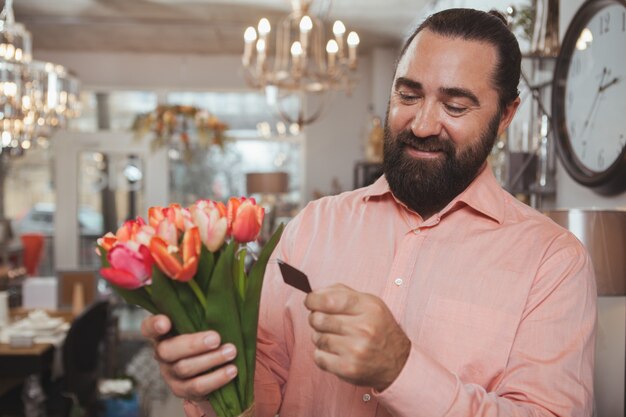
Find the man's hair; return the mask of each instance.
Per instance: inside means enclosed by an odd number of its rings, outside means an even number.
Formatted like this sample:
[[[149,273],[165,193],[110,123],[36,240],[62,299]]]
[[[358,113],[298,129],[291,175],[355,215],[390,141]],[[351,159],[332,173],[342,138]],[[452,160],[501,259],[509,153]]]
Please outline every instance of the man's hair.
[[[412,33],[405,43],[399,56],[398,61],[402,58],[416,35],[425,29],[442,36],[489,43],[495,47],[497,51],[498,58],[493,79],[494,84],[499,96],[499,106],[502,110],[519,96],[518,86],[520,78],[521,64],[521,54],[518,42],[513,34],[507,26],[506,19],[501,13],[495,10],[487,12],[472,9],[456,8],[441,11],[430,16]]]

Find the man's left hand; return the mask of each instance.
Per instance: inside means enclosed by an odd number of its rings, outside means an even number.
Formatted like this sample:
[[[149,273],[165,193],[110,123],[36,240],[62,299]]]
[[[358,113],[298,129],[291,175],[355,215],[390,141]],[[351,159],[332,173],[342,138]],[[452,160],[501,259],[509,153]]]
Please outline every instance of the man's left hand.
[[[308,294],[305,300],[305,305],[310,311],[309,322],[314,331],[312,338],[315,345],[314,360],[318,367],[333,374],[350,383],[361,386],[369,386],[381,392],[394,381],[404,366],[409,355],[411,343],[383,301],[374,295],[359,292],[341,284],[337,284]]]

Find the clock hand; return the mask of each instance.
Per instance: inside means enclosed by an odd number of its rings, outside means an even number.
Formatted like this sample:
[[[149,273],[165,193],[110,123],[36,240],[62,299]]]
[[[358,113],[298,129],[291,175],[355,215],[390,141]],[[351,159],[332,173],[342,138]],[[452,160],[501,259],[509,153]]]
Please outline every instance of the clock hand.
[[[589,123],[590,118],[594,111],[598,101],[600,94],[603,90],[602,89],[604,79],[607,73],[608,72],[606,67],[604,67],[603,70],[598,89],[595,96],[590,109],[583,125],[583,134],[586,129]]]
[[[617,77],[615,77],[615,78],[606,84],[601,86],[600,85],[599,92],[602,92],[613,85],[614,85],[620,81],[621,80]]]

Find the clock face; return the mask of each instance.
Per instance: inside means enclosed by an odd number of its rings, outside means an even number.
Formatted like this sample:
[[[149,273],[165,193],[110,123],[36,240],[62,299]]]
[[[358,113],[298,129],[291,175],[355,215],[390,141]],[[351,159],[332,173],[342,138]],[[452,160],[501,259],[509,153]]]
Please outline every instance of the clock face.
[[[590,174],[603,172],[616,163],[621,162],[626,144],[626,6],[620,3],[612,3],[595,13],[579,31],[575,46],[572,51],[571,58],[567,72],[564,95],[564,107],[565,125],[569,138],[571,149],[577,164]]]

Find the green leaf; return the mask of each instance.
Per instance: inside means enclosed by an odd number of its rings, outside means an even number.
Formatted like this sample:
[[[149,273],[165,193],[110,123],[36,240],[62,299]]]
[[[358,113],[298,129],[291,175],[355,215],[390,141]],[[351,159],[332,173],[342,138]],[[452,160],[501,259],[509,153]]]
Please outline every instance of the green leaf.
[[[181,282],[172,280],[171,283],[177,294],[182,306],[186,311],[187,315],[192,322],[196,331],[203,331],[208,329],[205,317],[205,311],[190,286],[189,282]]]
[[[181,334],[186,333],[193,333],[198,330],[188,315],[183,304],[182,304],[174,285],[174,281],[165,275],[155,266],[153,266],[152,273],[152,300],[160,312],[168,316],[172,322],[176,331]]]
[[[101,246],[100,245],[96,245],[99,250],[100,254],[102,268],[106,268],[110,266],[107,256],[108,252]]]
[[[122,297],[128,304],[136,305],[143,308],[153,314],[159,314],[159,310],[152,300],[147,290],[143,287],[132,290],[127,289],[117,286],[113,284],[109,283],[116,293]]]
[[[243,307],[242,316],[242,330],[245,347],[245,358],[249,371],[246,390],[246,405],[252,404],[254,397],[254,372],[256,360],[256,341],[258,324],[259,308],[261,291],[266,267],[270,257],[281,237],[284,227],[285,226],[281,223],[268,242],[263,248],[259,257],[252,267],[248,277],[247,290]]]
[[[240,319],[233,280],[233,265],[236,242],[232,241],[222,251],[213,272],[207,294],[207,312],[206,316],[209,327],[219,333],[223,343],[231,343],[235,345],[238,353],[233,363],[238,367],[238,375],[235,379],[237,387],[239,414],[244,409],[240,399],[244,398],[244,392],[247,373]]]
[[[203,243],[201,250],[199,261],[198,269],[195,278],[203,293],[206,294],[208,290],[210,281],[215,263],[215,255],[206,248]]]

